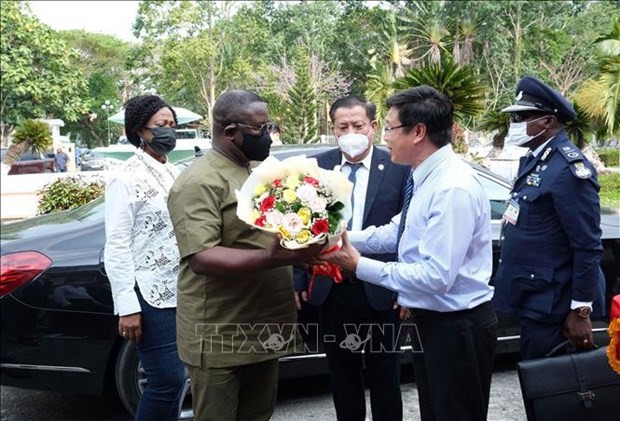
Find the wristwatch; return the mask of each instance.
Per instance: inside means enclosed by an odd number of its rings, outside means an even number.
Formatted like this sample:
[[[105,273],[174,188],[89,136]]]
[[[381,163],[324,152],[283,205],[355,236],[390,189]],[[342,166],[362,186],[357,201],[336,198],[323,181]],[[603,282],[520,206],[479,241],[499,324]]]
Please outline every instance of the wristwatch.
[[[574,309],[573,310],[577,316],[578,316],[585,319],[589,317],[592,311],[590,307],[586,306],[582,306]]]

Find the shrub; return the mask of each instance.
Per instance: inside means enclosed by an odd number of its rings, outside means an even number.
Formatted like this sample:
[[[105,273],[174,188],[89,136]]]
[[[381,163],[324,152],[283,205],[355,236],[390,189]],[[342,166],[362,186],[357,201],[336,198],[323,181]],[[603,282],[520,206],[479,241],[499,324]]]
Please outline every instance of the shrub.
[[[47,185],[37,193],[39,196],[38,213],[43,214],[72,209],[86,204],[103,195],[105,190],[105,184],[100,180],[94,180],[88,181],[75,177],[61,178]]]
[[[606,148],[602,149],[597,149],[597,153],[601,159],[607,167],[616,167],[620,165],[620,148]]]
[[[615,208],[620,208],[620,173],[612,173],[610,174],[603,174],[599,175],[598,179],[601,186],[601,189],[599,193],[601,200],[601,205],[610,207]]]

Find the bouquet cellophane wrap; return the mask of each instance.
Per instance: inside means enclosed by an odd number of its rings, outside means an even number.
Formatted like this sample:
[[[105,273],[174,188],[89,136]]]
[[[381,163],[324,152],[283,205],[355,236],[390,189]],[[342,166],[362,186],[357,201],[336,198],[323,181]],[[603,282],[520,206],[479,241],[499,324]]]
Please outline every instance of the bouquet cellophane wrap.
[[[293,250],[307,247],[312,244],[324,242],[327,235],[327,242],[324,249],[331,248],[339,243],[342,232],[346,229],[347,223],[351,217],[351,195],[353,186],[346,176],[339,171],[327,170],[320,168],[315,158],[309,158],[304,155],[297,155],[281,161],[274,157],[270,156],[252,171],[250,175],[236,195],[238,203],[237,208],[237,217],[248,224],[269,232],[278,233],[278,229],[259,226],[255,224],[254,207],[257,189],[260,185],[269,184],[278,179],[283,180],[290,176],[305,175],[318,180],[320,185],[328,187],[333,193],[332,200],[328,203],[328,207],[334,203],[339,202],[343,203],[345,207],[341,210],[342,218],[338,227],[334,233],[314,235],[306,242],[300,243],[293,239],[281,239],[281,245],[285,248]]]

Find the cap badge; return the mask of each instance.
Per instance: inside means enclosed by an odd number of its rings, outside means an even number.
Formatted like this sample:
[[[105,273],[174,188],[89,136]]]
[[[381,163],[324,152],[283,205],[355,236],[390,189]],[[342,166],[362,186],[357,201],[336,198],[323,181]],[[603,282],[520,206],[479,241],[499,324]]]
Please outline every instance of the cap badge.
[[[517,102],[518,101],[522,99],[523,95],[523,91],[520,91],[516,97]]]

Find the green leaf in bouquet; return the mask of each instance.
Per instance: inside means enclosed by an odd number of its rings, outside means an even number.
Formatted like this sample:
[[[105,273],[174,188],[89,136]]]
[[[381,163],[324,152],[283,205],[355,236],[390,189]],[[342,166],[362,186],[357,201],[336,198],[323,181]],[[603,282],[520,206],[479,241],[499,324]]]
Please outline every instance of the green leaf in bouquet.
[[[343,216],[340,212],[339,212],[330,212],[328,215],[329,233],[334,234],[339,227]]]
[[[338,201],[327,207],[328,212],[337,212],[342,210],[345,206],[342,202]]]

